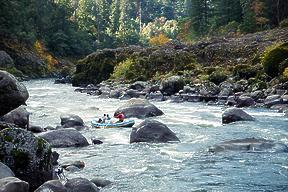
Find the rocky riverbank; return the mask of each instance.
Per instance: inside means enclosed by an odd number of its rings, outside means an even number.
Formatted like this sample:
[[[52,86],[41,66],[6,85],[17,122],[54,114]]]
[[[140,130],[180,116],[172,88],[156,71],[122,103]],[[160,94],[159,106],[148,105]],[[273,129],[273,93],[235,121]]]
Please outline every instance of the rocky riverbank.
[[[185,102],[205,102],[212,105],[215,104],[233,106],[240,108],[245,107],[265,107],[277,110],[282,113],[287,113],[288,105],[288,82],[282,83],[272,81],[268,83],[272,86],[266,89],[255,88],[246,80],[241,80],[237,82],[230,80],[225,81],[217,85],[211,82],[207,82],[195,84],[186,84],[184,80],[179,76],[173,76],[158,83],[154,84],[150,82],[142,81],[138,81],[131,84],[120,84],[117,82],[111,82],[107,81],[96,85],[91,84],[85,87],[75,89],[75,91],[103,98],[115,98],[123,100],[127,100],[133,98],[141,98],[153,101],[165,101],[167,100],[178,103]]]
[[[83,136],[83,130],[89,131],[82,118],[76,115],[64,115],[60,117],[59,126],[40,128],[34,125],[29,125],[29,114],[23,107],[17,108],[20,105],[25,103],[28,97],[27,89],[10,74],[1,71],[0,86],[6,92],[0,92],[1,101],[9,100],[9,98],[18,98],[19,102],[17,103],[2,102],[0,107],[2,116],[0,123],[0,144],[1,142],[0,159],[3,164],[0,165],[1,173],[5,173],[0,179],[0,189],[3,191],[10,191],[18,185],[17,191],[21,188],[22,191],[31,191],[52,190],[56,188],[63,191],[72,189],[82,190],[99,191],[101,187],[109,186],[114,184],[105,179],[97,178],[68,178],[69,182],[64,185],[60,182],[52,179],[56,179],[54,170],[59,156],[56,152],[60,146],[61,150],[68,148],[78,148],[84,150],[91,145],[91,141]],[[171,80],[164,80],[160,85],[156,85],[146,82],[136,82],[132,84],[115,84],[114,87],[123,88],[124,92],[128,95],[129,91],[137,94],[137,98],[125,96],[128,101],[117,109],[114,109],[115,113],[122,112],[128,117],[132,117],[144,119],[144,121],[134,127],[130,133],[129,143],[136,146],[138,142],[155,143],[164,143],[169,142],[181,144],[181,137],[170,129],[165,123],[150,119],[145,119],[148,117],[152,118],[166,114],[162,111],[145,99],[147,94],[162,94],[162,98],[172,100],[173,97],[180,96],[186,85],[183,82],[180,77],[171,77]],[[209,153],[219,153],[225,151],[238,151],[280,153],[287,153],[287,146],[279,141],[268,140],[260,138],[240,138],[238,140],[224,141],[206,150]],[[238,108],[227,109],[223,114],[222,119],[223,124],[230,123],[237,121],[255,121],[258,117],[253,117],[242,110]],[[88,92],[105,98],[113,94],[113,83],[104,82],[96,86],[91,85],[86,88],[79,88],[83,92]],[[83,161],[72,161],[59,164],[64,170],[64,174],[83,171],[87,168]],[[105,141],[93,140],[97,143],[105,145]],[[34,135],[31,131],[44,133]],[[122,91],[116,98],[121,97]],[[279,98],[286,102],[282,97],[284,93]],[[24,128],[28,126],[28,131]],[[22,161],[28,159],[31,161]],[[101,94],[94,94],[101,92]]]

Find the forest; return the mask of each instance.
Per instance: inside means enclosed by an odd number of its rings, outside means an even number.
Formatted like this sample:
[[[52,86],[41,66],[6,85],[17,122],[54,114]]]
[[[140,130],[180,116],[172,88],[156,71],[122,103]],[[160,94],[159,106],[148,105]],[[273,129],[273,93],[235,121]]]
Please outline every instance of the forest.
[[[177,0],[10,0],[1,2],[0,11],[0,36],[19,40],[32,45],[40,42],[51,52],[57,56],[70,56],[74,57],[86,55],[98,49],[122,47],[129,45],[160,45],[165,43],[171,39],[175,39],[184,42],[194,42],[200,39],[215,36],[233,36],[260,31],[273,28],[284,22],[288,15],[288,0]]]

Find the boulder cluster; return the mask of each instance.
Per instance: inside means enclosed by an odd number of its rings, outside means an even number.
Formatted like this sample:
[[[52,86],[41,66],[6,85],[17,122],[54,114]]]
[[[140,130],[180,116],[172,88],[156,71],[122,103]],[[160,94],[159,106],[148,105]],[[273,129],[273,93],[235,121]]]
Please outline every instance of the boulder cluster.
[[[75,91],[103,98],[113,98],[123,100],[127,100],[133,98],[140,98],[155,101],[169,101],[178,103],[183,102],[206,102],[209,104],[218,104],[240,108],[245,107],[255,107],[260,106],[279,110],[280,112],[284,112],[288,110],[288,82],[276,84],[266,89],[261,89],[249,87],[247,80],[242,80],[236,83],[228,80],[217,85],[211,82],[207,82],[196,84],[185,84],[184,80],[179,76],[173,76],[156,83],[142,81],[137,81],[131,84],[126,84],[112,81],[107,81],[96,85],[90,84],[87,86],[75,89]]]

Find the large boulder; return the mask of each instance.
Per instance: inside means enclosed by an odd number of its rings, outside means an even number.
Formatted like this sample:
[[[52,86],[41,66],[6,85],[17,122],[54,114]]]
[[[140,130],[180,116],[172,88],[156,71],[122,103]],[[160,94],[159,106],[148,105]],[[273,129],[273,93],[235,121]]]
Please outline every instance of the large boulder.
[[[85,126],[83,120],[77,115],[70,114],[68,115],[62,115],[60,116],[61,122],[61,126],[64,128],[68,128],[75,127],[77,129],[85,128],[83,127]]]
[[[0,162],[0,179],[7,177],[13,177],[15,176],[11,169],[7,166],[4,164]]]
[[[67,188],[58,180],[51,180],[49,181],[48,181],[43,184],[38,188],[33,192],[68,192]]]
[[[251,121],[255,120],[254,118],[241,109],[235,108],[229,108],[227,109],[226,109],[224,113],[222,115],[222,123],[225,124],[226,124],[238,121]]]
[[[288,152],[288,148],[285,144],[279,143],[270,140],[251,138],[246,138],[244,139],[240,139],[232,140],[220,143],[214,146],[209,149],[210,152],[233,151],[250,151],[277,152]]]
[[[0,116],[2,116],[6,114],[12,110],[20,106],[21,105],[25,104],[25,102],[28,98],[29,96],[28,92],[26,88],[22,83],[18,82],[16,78],[12,75],[5,71],[0,70]]]
[[[14,124],[19,127],[22,128],[27,128],[27,127],[29,124],[29,115],[30,113],[26,110],[25,106],[21,106],[13,110],[5,115],[1,117],[0,116],[0,121],[3,121],[9,123]]]
[[[157,116],[163,115],[164,113],[154,105],[144,99],[137,99],[133,98],[135,99],[130,99],[127,103],[122,106],[115,111],[114,115],[116,115],[120,113],[124,113],[125,117],[128,118],[132,117],[143,118]]]
[[[85,137],[79,132],[77,130],[70,128],[66,128],[68,129],[62,129],[51,131],[46,133],[42,133],[39,137],[44,138],[51,146],[56,148],[59,147],[79,147],[88,146],[89,144]]]
[[[155,120],[145,120],[136,127],[132,129],[132,131],[130,135],[130,143],[139,142],[149,142],[162,143],[172,141],[179,141],[179,140],[175,133],[173,132],[164,124]]]
[[[70,179],[66,182],[65,186],[68,190],[70,192],[78,192],[82,191],[89,192],[96,192],[100,191],[95,184],[88,180],[89,179],[81,178],[72,178],[74,179]]]
[[[8,54],[4,51],[0,51],[0,68],[10,68],[14,67],[14,62],[12,58],[11,58],[9,54]]]
[[[50,145],[43,139],[35,137],[32,133],[23,129],[14,128],[14,129],[8,128],[0,131],[0,161],[9,166],[14,173],[16,177],[29,183],[30,185],[30,189],[34,190],[46,181],[52,179],[53,171],[51,159],[51,153],[52,153]]]
[[[132,89],[136,90],[141,91],[145,89],[147,87],[148,83],[144,81],[137,81],[135,82],[128,87],[131,89]]]
[[[177,76],[172,76],[167,79],[162,81],[160,87],[161,92],[164,94],[168,95],[172,95],[179,92],[181,90],[183,90],[185,84],[183,79],[181,77]]]
[[[220,91],[220,88],[218,86],[211,82],[206,82],[202,84],[201,84],[199,88],[199,94],[202,96],[213,96],[217,95]]]
[[[252,98],[248,96],[239,96],[241,97],[237,98],[236,102],[237,102],[236,106],[239,107],[248,107],[256,105],[256,103],[253,98]]]
[[[29,184],[26,182],[19,179],[15,177],[7,177],[0,179],[0,192],[29,192]]]

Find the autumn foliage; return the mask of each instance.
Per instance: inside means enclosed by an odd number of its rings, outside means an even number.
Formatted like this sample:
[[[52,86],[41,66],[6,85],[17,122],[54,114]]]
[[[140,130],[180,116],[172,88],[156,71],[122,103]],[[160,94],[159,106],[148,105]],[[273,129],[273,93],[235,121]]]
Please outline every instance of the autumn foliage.
[[[171,40],[164,34],[162,33],[158,35],[153,37],[149,40],[149,44],[155,46],[160,46],[165,44],[169,42]]]
[[[38,40],[34,43],[34,47],[39,56],[46,62],[48,66],[48,70],[51,71],[53,70],[55,66],[59,63],[57,59],[52,56],[46,49],[42,42],[39,40]]]

